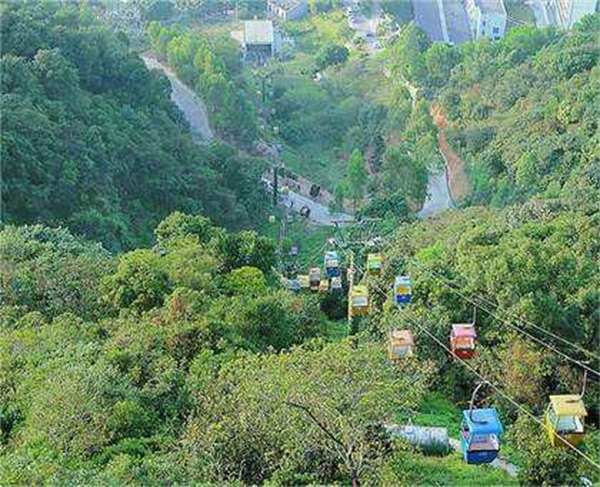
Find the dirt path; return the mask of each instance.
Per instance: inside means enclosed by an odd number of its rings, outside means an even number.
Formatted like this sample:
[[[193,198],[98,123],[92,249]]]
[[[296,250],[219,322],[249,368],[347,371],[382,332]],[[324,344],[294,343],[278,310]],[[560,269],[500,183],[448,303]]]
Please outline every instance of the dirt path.
[[[434,122],[438,130],[438,145],[441,153],[445,161],[448,177],[448,183],[452,199],[457,203],[464,200],[470,194],[470,187],[467,175],[465,169],[465,163],[454,151],[450,146],[446,138],[445,129],[447,125],[447,121],[443,112],[439,106],[432,106],[431,113]]]

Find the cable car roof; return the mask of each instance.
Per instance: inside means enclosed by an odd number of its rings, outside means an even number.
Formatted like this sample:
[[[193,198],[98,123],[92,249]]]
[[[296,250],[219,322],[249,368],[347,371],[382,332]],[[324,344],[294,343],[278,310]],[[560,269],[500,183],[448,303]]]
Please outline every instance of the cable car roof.
[[[411,281],[410,277],[406,275],[399,275],[395,277],[395,284],[398,285],[405,284],[409,284],[410,286]]]
[[[452,333],[454,337],[467,338],[475,338],[477,335],[474,325],[470,324],[452,324]]]
[[[402,346],[408,345],[412,345],[414,341],[412,334],[410,330],[393,330],[391,333],[391,337],[393,341],[401,342]]]
[[[552,407],[557,415],[562,416],[577,416],[584,417],[588,415],[586,409],[580,395],[551,395],[549,397]]]
[[[487,408],[483,409],[474,409],[470,412],[469,410],[463,410],[463,416],[464,420],[472,434],[494,434],[498,435],[503,433],[503,428],[496,409],[494,408]]]

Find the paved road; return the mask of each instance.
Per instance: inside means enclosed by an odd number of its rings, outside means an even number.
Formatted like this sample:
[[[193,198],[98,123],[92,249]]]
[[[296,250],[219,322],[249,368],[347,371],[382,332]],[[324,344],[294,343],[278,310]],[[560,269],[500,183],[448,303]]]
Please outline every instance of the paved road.
[[[421,218],[427,218],[443,212],[453,207],[452,199],[448,188],[446,171],[445,169],[439,172],[431,172],[429,175],[427,189],[427,196],[424,205],[417,215]]]
[[[172,86],[171,97],[172,101],[177,105],[184,114],[186,119],[190,125],[190,129],[194,135],[198,136],[202,143],[208,143],[215,137],[211,129],[203,101],[188,87],[179,80],[171,69],[164,65],[154,58],[142,53],[141,58],[149,69],[157,69],[162,71],[168,78]]]
[[[351,28],[365,39],[365,45],[367,53],[371,54],[381,49],[377,41],[377,28],[382,14],[382,10],[379,2],[373,2],[371,17],[368,18],[361,13],[357,14],[354,20],[349,23]],[[344,2],[345,8],[356,5],[356,1],[348,0]]]
[[[170,81],[172,89],[171,98],[176,105],[180,108],[189,124],[192,132],[199,137],[201,143],[208,143],[215,137],[210,127],[204,104],[200,98],[177,78],[174,72],[154,58],[147,55],[140,56],[149,69],[158,69],[164,72]],[[353,216],[341,213],[331,213],[328,207],[291,191],[287,196],[283,197],[282,201],[284,205],[296,211],[306,205],[310,210],[309,220],[321,225],[333,225],[334,221],[352,221]],[[267,184],[264,179],[262,184]]]
[[[343,213],[339,213],[331,212],[327,206],[317,202],[300,194],[289,191],[287,195],[280,194],[280,203],[293,211],[298,212],[304,206],[308,207],[310,211],[309,219],[313,222],[320,225],[333,225],[336,223],[350,222],[354,220],[353,216]],[[269,179],[262,177],[262,184],[270,191],[272,191],[273,185]]]

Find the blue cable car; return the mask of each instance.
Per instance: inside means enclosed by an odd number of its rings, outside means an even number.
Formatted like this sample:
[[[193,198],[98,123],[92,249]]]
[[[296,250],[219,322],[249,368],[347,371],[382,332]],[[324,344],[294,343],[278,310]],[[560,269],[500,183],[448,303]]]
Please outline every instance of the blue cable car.
[[[412,285],[410,277],[406,275],[399,275],[401,276],[396,276],[394,286],[394,296],[395,302],[397,306],[403,306],[409,304],[411,300],[412,294]]]
[[[494,408],[480,409],[471,409],[467,410],[463,410],[463,419],[461,427],[460,436],[461,447],[465,461],[469,464],[478,464],[491,463],[498,455],[500,448],[500,436],[503,432],[503,428],[496,409]]]
[[[326,270],[326,273],[329,278],[338,277],[340,276],[339,256],[337,251],[326,251],[324,257],[324,266]]]

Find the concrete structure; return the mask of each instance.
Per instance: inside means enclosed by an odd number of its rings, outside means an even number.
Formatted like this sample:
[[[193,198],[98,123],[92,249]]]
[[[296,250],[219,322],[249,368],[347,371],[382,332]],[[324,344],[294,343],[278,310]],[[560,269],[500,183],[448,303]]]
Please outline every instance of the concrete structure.
[[[245,60],[250,61],[261,62],[274,55],[279,51],[279,37],[273,25],[273,22],[269,20],[249,20],[244,22],[244,28],[242,38],[242,46]]]
[[[268,0],[267,5],[267,9],[271,14],[284,20],[297,20],[302,18],[308,14],[308,4],[307,0]]]
[[[585,15],[592,14],[597,10],[597,0],[544,0],[544,3],[551,21],[554,25],[568,29],[572,28],[574,24],[581,20]]]
[[[507,20],[507,15],[503,0],[466,0],[465,4],[471,28],[472,39],[488,38],[492,40],[499,40],[505,35]]]
[[[452,45],[457,45],[471,40],[471,31],[469,21],[464,7],[460,0],[412,0],[414,19],[415,23],[419,26],[432,41],[443,42]]]

